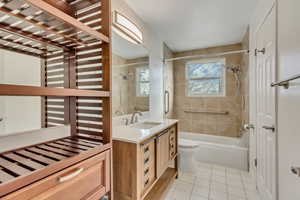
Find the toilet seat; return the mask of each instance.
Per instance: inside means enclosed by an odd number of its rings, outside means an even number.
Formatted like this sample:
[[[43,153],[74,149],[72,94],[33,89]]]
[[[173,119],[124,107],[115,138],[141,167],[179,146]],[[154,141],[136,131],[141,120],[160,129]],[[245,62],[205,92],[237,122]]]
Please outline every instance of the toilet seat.
[[[196,142],[191,140],[185,139],[179,139],[178,143],[179,145],[179,147],[184,148],[194,148],[198,147],[199,144]]]

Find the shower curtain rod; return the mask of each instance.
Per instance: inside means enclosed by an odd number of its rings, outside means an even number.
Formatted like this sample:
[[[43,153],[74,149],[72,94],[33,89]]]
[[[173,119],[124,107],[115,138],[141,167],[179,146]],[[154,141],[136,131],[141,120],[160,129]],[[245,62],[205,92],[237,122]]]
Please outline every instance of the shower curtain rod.
[[[164,59],[164,62],[169,62],[179,60],[195,58],[200,58],[220,56],[234,54],[248,53],[251,51],[247,50],[238,50],[236,51],[231,51],[219,53],[203,54],[194,55],[190,56],[176,57],[168,59]]]
[[[124,64],[118,65],[114,65],[112,66],[121,67],[127,67],[136,65],[140,65],[144,64],[147,65],[145,64],[149,65],[149,62],[140,62],[136,63]]]

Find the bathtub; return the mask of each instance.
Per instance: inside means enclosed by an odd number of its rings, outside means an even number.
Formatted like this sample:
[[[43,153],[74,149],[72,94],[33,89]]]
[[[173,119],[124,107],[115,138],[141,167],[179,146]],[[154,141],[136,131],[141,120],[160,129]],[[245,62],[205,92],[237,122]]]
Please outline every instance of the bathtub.
[[[221,165],[228,167],[244,170],[248,170],[248,149],[247,134],[240,138],[235,138],[219,136],[215,136],[203,134],[186,132],[179,132],[179,138],[188,139],[199,142],[199,146],[196,151],[195,156],[197,161],[204,162]]]

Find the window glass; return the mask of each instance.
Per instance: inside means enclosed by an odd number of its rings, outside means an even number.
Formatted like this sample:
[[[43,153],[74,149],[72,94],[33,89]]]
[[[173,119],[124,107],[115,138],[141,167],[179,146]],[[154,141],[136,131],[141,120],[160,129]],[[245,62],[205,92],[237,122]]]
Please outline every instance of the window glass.
[[[137,96],[144,97],[145,97],[149,96],[150,92],[150,71],[148,67],[140,67],[136,69],[137,79],[137,85],[136,83],[137,89],[136,87],[137,92]]]
[[[205,61],[191,62],[186,64],[187,92],[187,96],[225,96],[225,79],[224,60]]]

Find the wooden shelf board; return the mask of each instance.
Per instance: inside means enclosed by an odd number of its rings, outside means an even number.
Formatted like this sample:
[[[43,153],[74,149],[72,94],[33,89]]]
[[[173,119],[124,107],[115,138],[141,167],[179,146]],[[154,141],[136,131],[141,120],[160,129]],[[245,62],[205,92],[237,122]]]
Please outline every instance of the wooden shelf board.
[[[175,168],[168,168],[161,177],[155,184],[154,186],[148,193],[145,197],[144,200],[163,200],[171,186],[173,182],[178,174],[178,173]]]
[[[30,19],[26,16],[19,13],[14,13],[13,10],[7,9],[9,8],[1,7],[0,6],[0,11],[5,13],[10,16],[13,16],[19,19],[27,22],[42,29],[42,30],[47,31],[49,32],[60,36],[67,40],[70,40],[81,45],[85,45],[84,44],[81,40],[74,38],[70,37],[60,33],[59,31],[44,24],[42,24],[37,21],[33,19]]]
[[[65,13],[59,9],[44,1],[28,0],[24,0],[29,3],[35,7],[40,9],[44,11],[72,26],[83,32],[87,33],[95,38],[103,41],[109,43],[110,41],[110,39],[105,35],[93,29],[79,21],[73,17]]]
[[[57,96],[66,97],[70,96],[77,97],[110,97],[110,92],[106,91],[85,90],[81,89],[58,88],[52,88],[42,87],[32,86],[14,85],[0,84],[0,95],[5,96]]]

